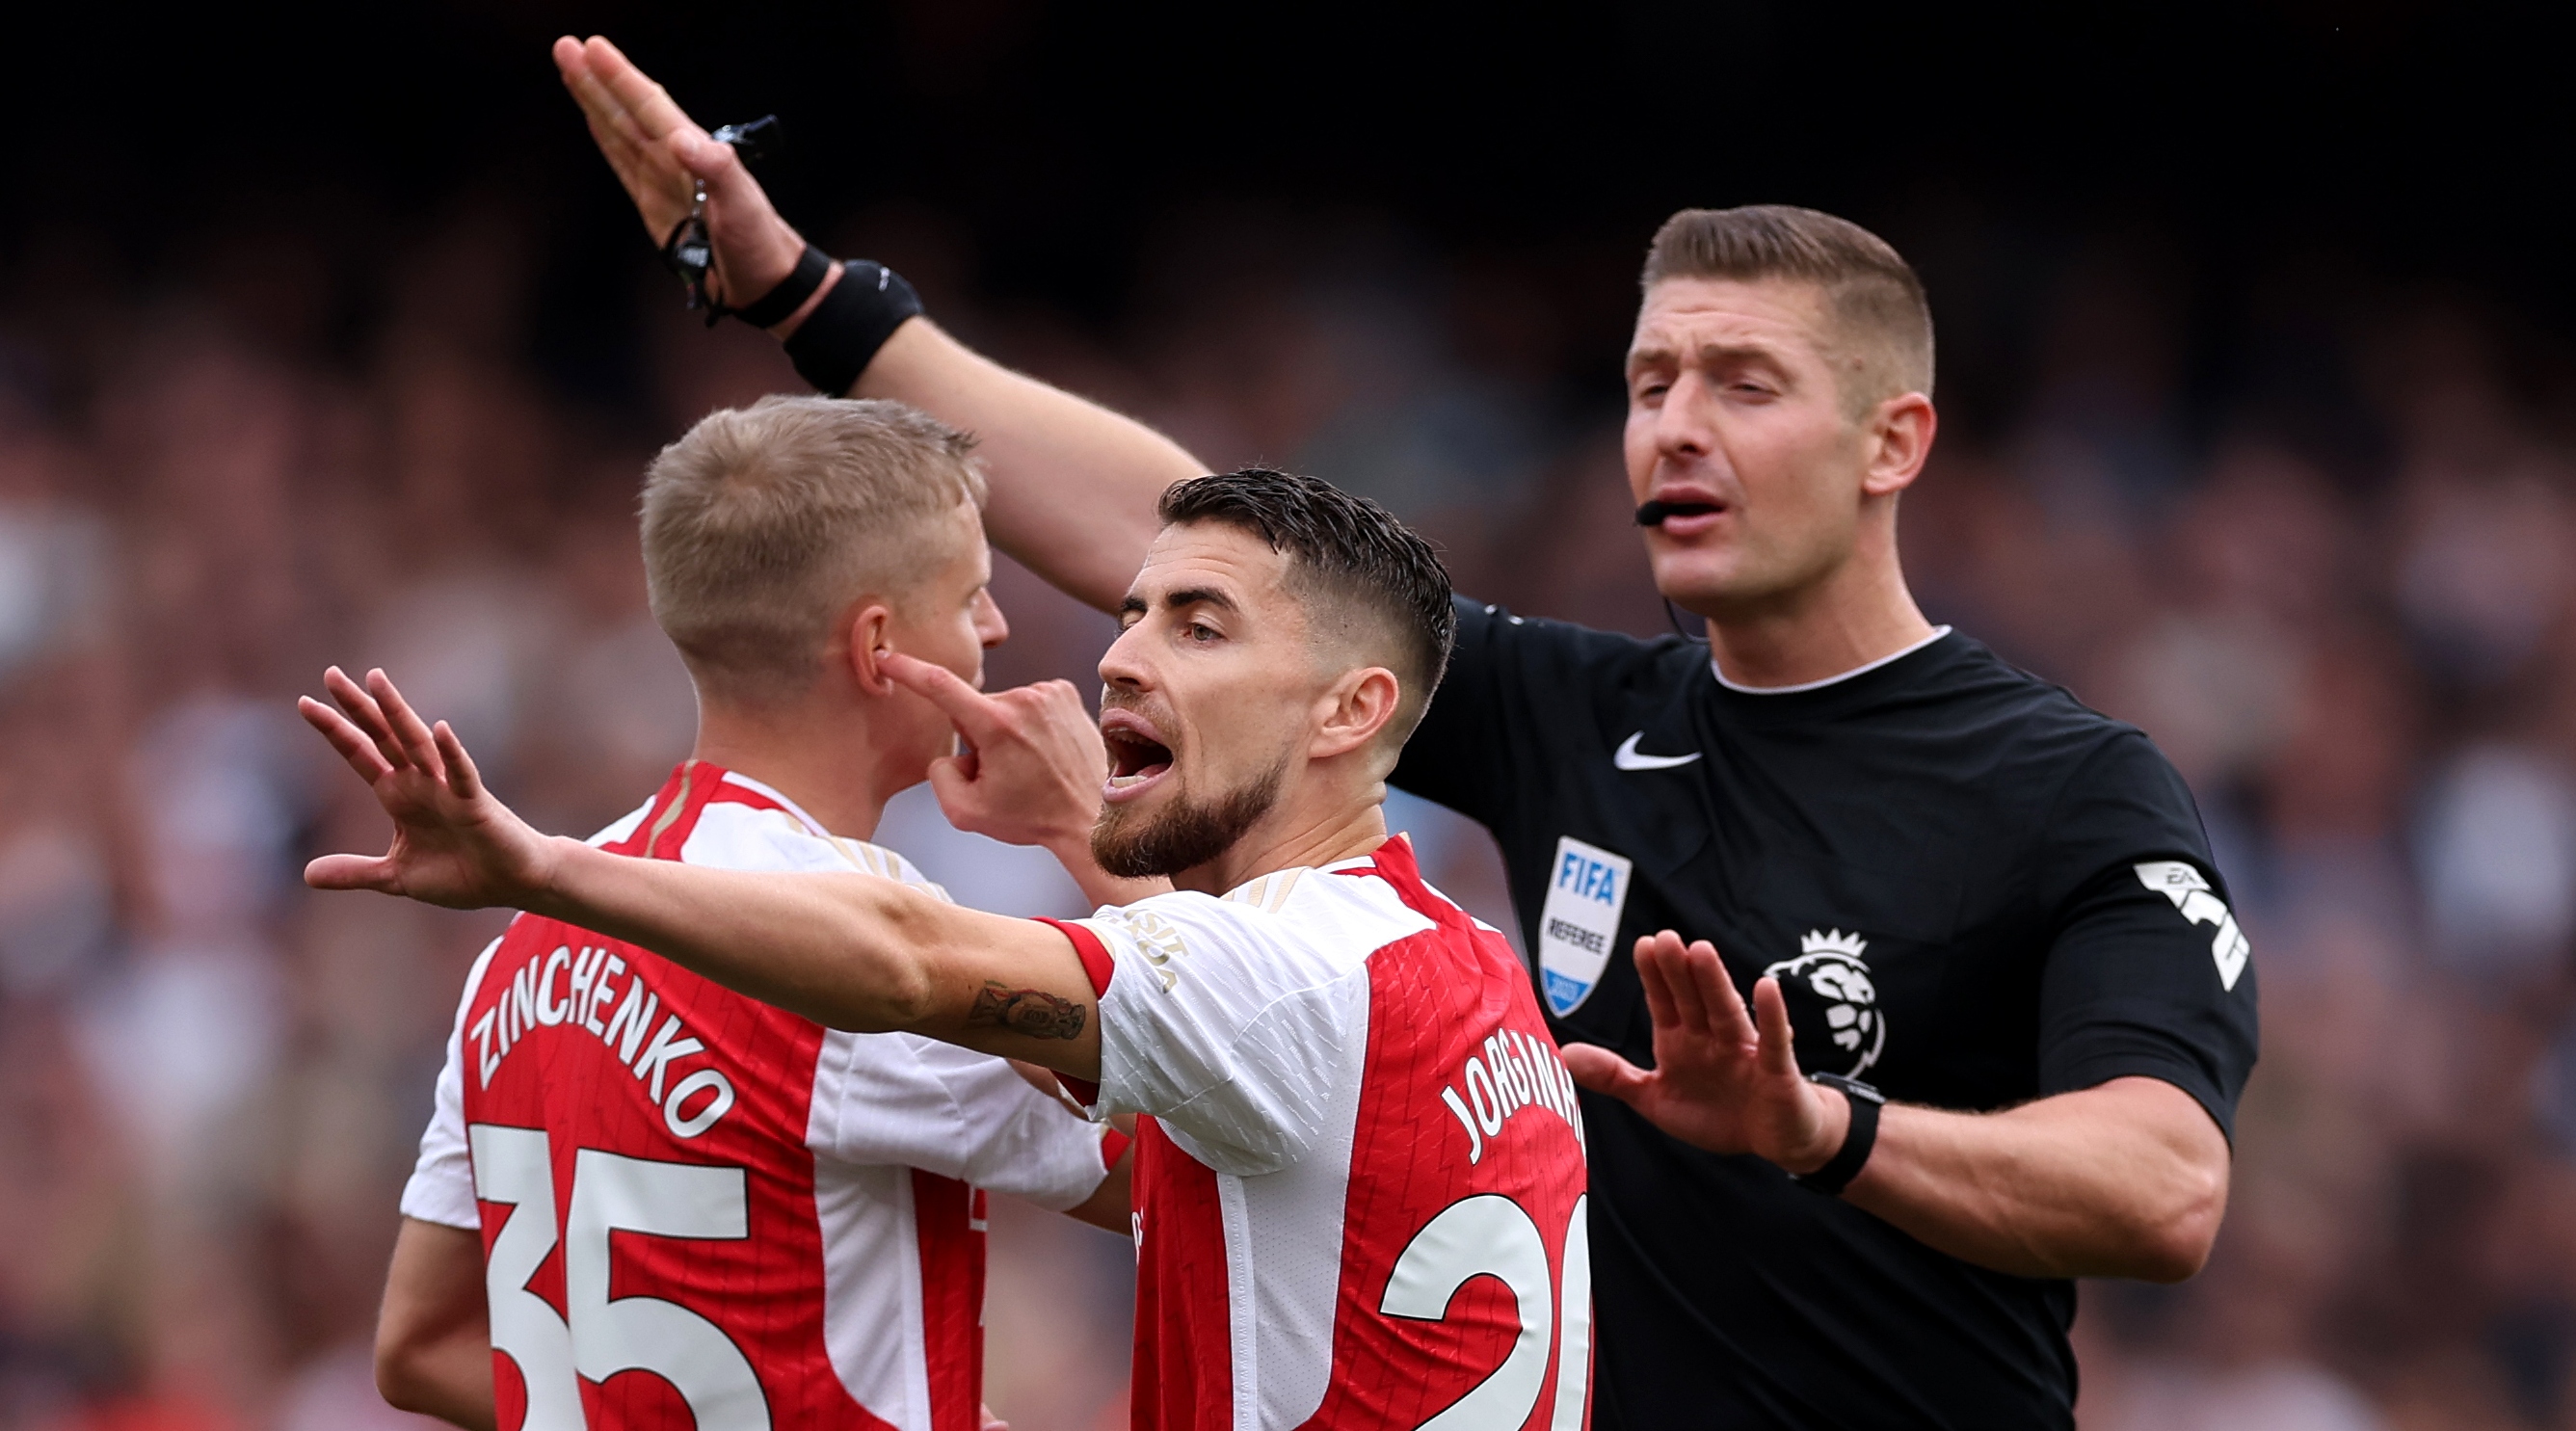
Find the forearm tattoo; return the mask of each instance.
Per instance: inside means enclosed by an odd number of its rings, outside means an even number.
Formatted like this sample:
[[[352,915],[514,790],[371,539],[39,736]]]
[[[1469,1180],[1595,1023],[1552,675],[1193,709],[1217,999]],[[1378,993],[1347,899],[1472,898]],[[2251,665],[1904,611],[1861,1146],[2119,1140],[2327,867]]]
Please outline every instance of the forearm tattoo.
[[[989,979],[977,994],[968,1016],[968,1027],[1002,1027],[1034,1038],[1070,1040],[1079,1036],[1087,1020],[1086,1007],[1037,989],[1012,989]]]

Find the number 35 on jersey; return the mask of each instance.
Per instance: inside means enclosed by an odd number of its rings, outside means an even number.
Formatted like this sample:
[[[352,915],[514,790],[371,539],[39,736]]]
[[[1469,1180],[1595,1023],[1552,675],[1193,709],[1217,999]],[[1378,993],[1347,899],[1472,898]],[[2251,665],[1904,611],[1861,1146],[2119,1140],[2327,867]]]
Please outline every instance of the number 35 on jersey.
[[[635,1159],[592,1149],[577,1151],[562,1265],[567,1316],[561,1316],[528,1285],[558,1243],[550,1139],[542,1130],[479,1124],[469,1126],[478,1198],[510,1209],[488,1252],[486,1281],[493,1346],[517,1365],[527,1400],[523,1431],[577,1431],[585,1425],[576,1376],[598,1384],[628,1369],[647,1371],[670,1383],[700,1427],[769,1431],[768,1401],[745,1354],[721,1328],[678,1302],[652,1296],[610,1296],[612,1233],[653,1238],[742,1240],[748,1232],[745,1169]]]

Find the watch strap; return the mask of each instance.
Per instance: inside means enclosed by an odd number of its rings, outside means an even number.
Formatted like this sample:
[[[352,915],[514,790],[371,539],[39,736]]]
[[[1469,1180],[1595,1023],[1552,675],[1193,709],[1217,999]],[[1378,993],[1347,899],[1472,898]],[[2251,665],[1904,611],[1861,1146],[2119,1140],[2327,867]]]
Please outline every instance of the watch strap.
[[[883,344],[904,322],[923,313],[921,301],[911,286],[892,270],[870,260],[849,260],[843,264],[843,273],[784,344],[784,350],[800,375],[824,396],[846,396]]]
[[[833,265],[831,260],[817,248],[808,243],[792,271],[760,299],[729,312],[752,327],[766,329],[782,322],[804,304],[822,284]]]
[[[1808,1075],[1811,1082],[1837,1090],[1845,1096],[1850,1107],[1850,1118],[1842,1145],[1826,1163],[1810,1173],[1793,1175],[1793,1180],[1801,1187],[1825,1196],[1839,1196],[1862,1169],[1873,1151],[1885,1095],[1870,1085],[1841,1075],[1821,1073]]]

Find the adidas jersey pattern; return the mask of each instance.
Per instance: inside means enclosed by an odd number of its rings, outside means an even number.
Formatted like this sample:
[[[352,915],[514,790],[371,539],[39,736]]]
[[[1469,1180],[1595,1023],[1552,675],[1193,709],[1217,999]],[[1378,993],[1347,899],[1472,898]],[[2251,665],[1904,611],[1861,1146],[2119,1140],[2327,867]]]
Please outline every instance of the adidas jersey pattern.
[[[1422,882],[1408,844],[1398,837],[1365,859],[1265,876],[1224,897],[1169,894],[1065,924],[1102,994],[1102,1072],[1095,1108],[1140,1113],[1135,1224],[1140,1263],[1134,1425],[1154,1431],[1229,1431],[1299,1427],[1583,1431],[1589,1414],[1590,1310],[1583,1132],[1570,1084],[1511,946]]]
[[[979,1423],[984,1190],[997,1188],[1059,1210],[1085,1199],[1104,1177],[1101,1134],[1026,1084],[1004,1062],[912,1035],[839,1033],[723,989],[642,949],[525,914],[481,958],[468,982],[421,1161],[403,1200],[405,1214],[483,1233],[501,1427],[531,1431],[802,1427],[970,1431]],[[775,791],[708,764],[688,763],[650,803],[594,840],[616,852],[738,869],[867,872],[940,893],[892,851],[831,836]]]

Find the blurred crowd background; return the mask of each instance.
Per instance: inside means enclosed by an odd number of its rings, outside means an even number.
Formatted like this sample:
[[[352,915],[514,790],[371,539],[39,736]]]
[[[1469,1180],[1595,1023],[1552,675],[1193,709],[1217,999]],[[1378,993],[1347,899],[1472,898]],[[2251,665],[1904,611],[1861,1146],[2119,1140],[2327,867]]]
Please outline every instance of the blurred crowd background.
[[[1674,630],[1647,577],[1618,463],[1619,361],[1652,222],[1678,203],[1783,198],[1835,206],[1894,240],[1928,278],[1941,331],[1943,435],[1900,523],[1907,565],[1928,612],[2151,734],[2192,782],[2262,972],[2265,1050],[2240,1116],[2232,1209],[2210,1269],[2181,1288],[2088,1285],[2078,1326],[2087,1430],[2576,1428],[2576,362],[2563,273],[2543,298],[2475,238],[2513,215],[2414,211],[2378,230],[2329,203],[2299,224],[2175,204],[2172,154],[2149,201],[2019,170],[1950,182],[1813,143],[1788,157],[1667,174],[1587,210],[1562,175],[1528,182],[1573,210],[1514,225],[1504,159],[1473,150],[1474,202],[1413,202],[1382,160],[1337,183],[1329,155],[1249,157],[1243,183],[1173,180],[1222,145],[1132,151],[1159,180],[1066,197],[1154,134],[1115,126],[912,186],[828,180],[870,158],[830,125],[773,176],[793,215],[836,252],[886,259],[917,282],[938,319],[989,353],[1162,426],[1217,469],[1264,459],[1380,497],[1440,539],[1461,590],[1526,611],[1650,635]],[[538,161],[497,140],[424,166],[442,115],[364,120],[364,81],[335,69],[322,111],[249,95],[255,113],[417,138],[373,178],[327,143],[231,185],[163,155],[127,174],[54,146],[38,173],[91,164],[86,208],[11,199],[0,307],[0,1426],[63,1431],[333,1431],[423,1425],[376,1402],[366,1351],[396,1212],[463,972],[498,921],[300,888],[305,857],[379,843],[382,820],[291,711],[326,663],[385,666],[472,743],[499,791],[548,829],[587,833],[648,796],[691,738],[689,687],[644,608],[631,505],[644,461],[705,411],[798,384],[765,336],[686,315],[541,62],[554,28],[632,21],[644,60],[765,93],[701,48],[686,16],[463,7],[440,43],[502,54],[474,73],[547,128]],[[995,1209],[989,1399],[1025,1431],[1123,1426],[1128,1245],[1022,1207]],[[896,6],[890,99],[1034,119],[1010,85],[1044,65],[1053,10]],[[1064,914],[1079,900],[1044,858],[955,834],[916,790],[878,832],[970,904]],[[1015,634],[990,663],[995,684],[1089,673],[1111,627],[1005,562],[996,589]],[[1441,885],[1511,928],[1490,843],[1454,815],[1399,799]],[[453,98],[417,59],[384,103]],[[1408,165],[1483,119],[1403,133]],[[1276,107],[1331,103],[1330,87],[1252,101],[1276,141]],[[2395,6],[2364,34],[2389,61]],[[1496,110],[1505,142],[1539,121]]]

